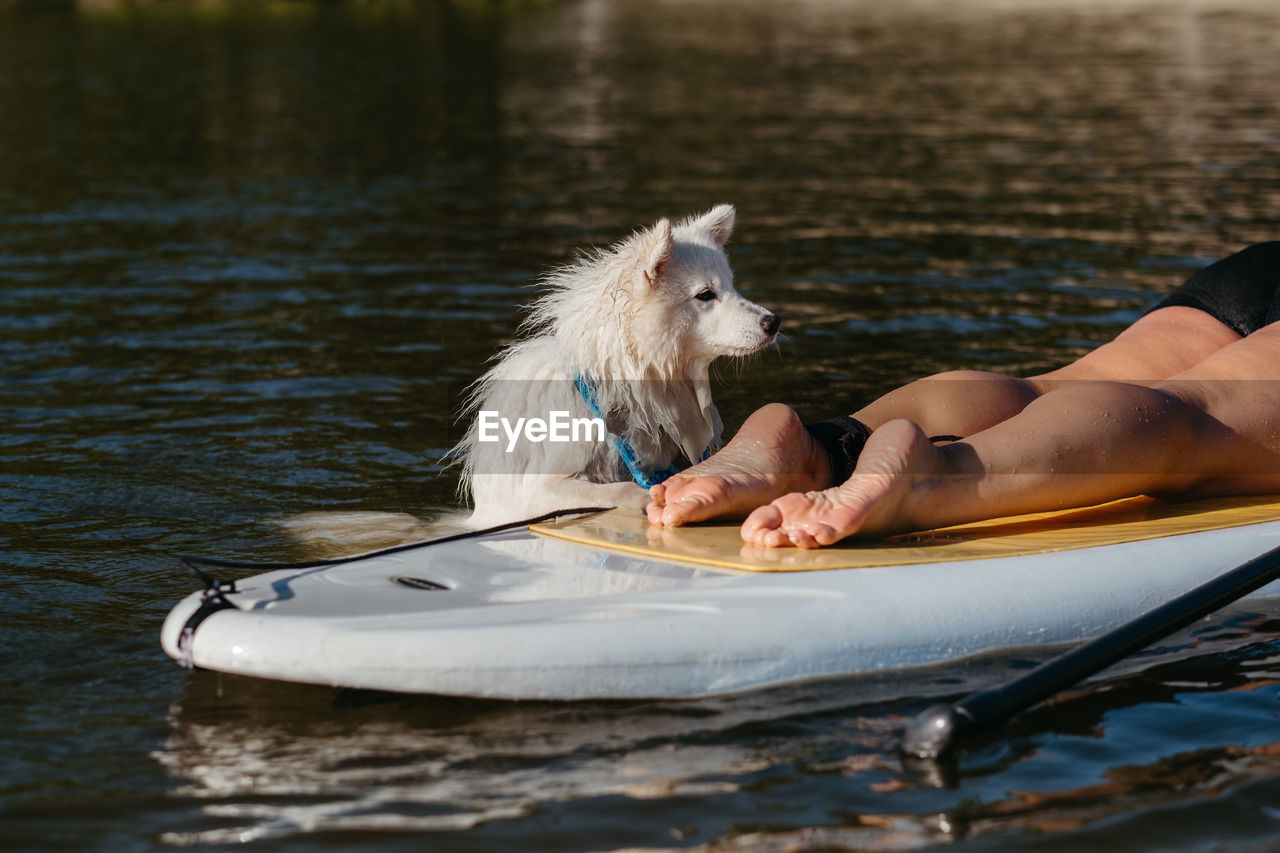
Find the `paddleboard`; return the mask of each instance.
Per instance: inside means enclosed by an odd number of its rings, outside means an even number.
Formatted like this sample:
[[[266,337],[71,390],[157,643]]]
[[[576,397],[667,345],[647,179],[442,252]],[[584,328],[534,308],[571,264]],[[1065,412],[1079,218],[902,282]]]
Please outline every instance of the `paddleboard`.
[[[1072,643],[1095,636],[1280,544],[1280,498],[1224,499],[1178,504],[1137,497],[1099,507],[1002,519],[811,551],[744,547],[735,524],[696,525],[672,530],[651,527],[636,511],[616,510],[322,567],[278,570],[239,580],[214,610],[200,591],[179,602],[166,618],[160,637],[167,654],[197,667],[264,678],[377,690],[510,699],[693,698],[734,693],[805,680],[924,667],[1009,648]],[[1280,581],[1253,595],[1280,598]]]

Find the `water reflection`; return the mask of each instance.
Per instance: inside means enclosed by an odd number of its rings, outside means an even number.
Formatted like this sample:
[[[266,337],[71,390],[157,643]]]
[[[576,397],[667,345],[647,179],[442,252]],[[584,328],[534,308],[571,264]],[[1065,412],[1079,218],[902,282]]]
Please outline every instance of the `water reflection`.
[[[732,731],[838,704],[843,694],[829,686],[810,686],[778,694],[694,703],[491,703],[283,686],[233,677],[202,674],[187,681],[181,703],[170,710],[171,738],[155,757],[183,783],[178,793],[209,804],[202,812],[222,826],[169,839],[178,843],[228,841],[243,837],[371,828],[450,831],[526,815],[551,804],[615,798],[639,800],[714,796],[739,790],[744,779],[782,760],[776,739],[745,745]]]
[[[1064,833],[1128,814],[1135,805],[1201,807],[1227,791],[1280,774],[1280,747],[1253,727],[1248,713],[1274,704],[1276,642],[1238,646],[1241,626],[1266,617],[1244,611],[1207,631],[1204,642],[1238,650],[1229,669],[1203,645],[1191,655],[1122,678],[1108,678],[1029,714],[1004,731],[970,744],[952,766],[902,760],[895,748],[902,724],[934,696],[1007,677],[1010,660],[990,660],[911,675],[818,683],[700,702],[501,703],[300,687],[198,672],[168,714],[172,733],[155,757],[180,783],[174,794],[198,807],[201,819],[164,837],[170,844],[214,843],[303,835],[317,843],[358,831],[431,832],[477,850],[519,837],[536,847],[556,837],[542,818],[582,827],[601,809],[642,822],[643,829],[600,828],[594,849],[612,849],[623,838],[639,839],[643,846],[707,842],[709,849],[783,850],[823,843],[869,849],[914,849],[947,840],[1007,837],[1008,832]],[[1168,751],[1170,735],[1135,737],[1154,720],[1140,705],[1158,692],[1183,709],[1171,723],[1184,747]],[[705,825],[709,814],[733,827],[726,838]],[[647,801],[660,804],[660,813],[647,820]],[[827,802],[816,809],[805,802],[816,794]]]

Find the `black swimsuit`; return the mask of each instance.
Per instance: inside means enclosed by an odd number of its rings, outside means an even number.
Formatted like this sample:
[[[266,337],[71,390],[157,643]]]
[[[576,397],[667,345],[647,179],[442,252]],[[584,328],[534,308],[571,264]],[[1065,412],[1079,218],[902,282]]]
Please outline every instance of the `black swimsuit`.
[[[1191,276],[1186,282],[1150,310],[1173,306],[1188,306],[1204,311],[1243,336],[1280,319],[1280,240],[1253,245],[1214,263]]]

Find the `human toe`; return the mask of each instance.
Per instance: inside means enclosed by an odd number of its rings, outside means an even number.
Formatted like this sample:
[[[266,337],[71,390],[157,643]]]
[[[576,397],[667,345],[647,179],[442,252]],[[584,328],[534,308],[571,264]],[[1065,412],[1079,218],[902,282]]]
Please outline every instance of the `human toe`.
[[[836,543],[845,537],[835,528],[826,522],[812,522],[794,527],[789,531],[792,540],[797,547],[806,548],[822,547]]]
[[[808,528],[802,527],[794,527],[785,530],[788,542],[791,546],[806,550],[818,548],[825,544],[817,539]]]
[[[685,488],[678,492],[668,491],[662,514],[663,524],[674,525],[710,519],[730,508],[732,496],[732,488],[724,479],[714,476],[707,476],[688,482]]]
[[[668,526],[679,526],[687,523],[705,520],[711,518],[715,515],[715,507],[716,501],[714,495],[695,492],[686,495],[676,500],[666,503],[661,509],[661,524]]]
[[[668,505],[679,500],[688,490],[690,486],[701,478],[697,476],[692,476],[687,472],[681,472],[670,477],[660,484],[655,485],[651,490],[650,494],[660,505]]]
[[[743,522],[740,529],[741,538],[750,544],[765,545],[768,534],[778,529],[782,522],[782,515],[773,504],[768,504],[759,507],[752,511]]]

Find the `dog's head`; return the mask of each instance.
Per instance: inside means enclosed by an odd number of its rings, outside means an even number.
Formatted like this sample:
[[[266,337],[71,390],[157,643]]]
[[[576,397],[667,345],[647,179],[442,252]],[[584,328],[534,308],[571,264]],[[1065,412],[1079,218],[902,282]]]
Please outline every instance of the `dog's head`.
[[[720,205],[704,214],[684,220],[673,226],[665,218],[620,246],[618,252],[630,253],[633,272],[627,284],[629,291],[628,343],[650,353],[649,357],[639,353],[640,362],[683,360],[703,367],[718,356],[746,356],[774,342],[781,322],[777,316],[741,296],[734,287],[733,276],[724,249],[734,227],[735,211],[731,205]]]
[[[738,294],[724,249],[734,226],[735,212],[731,205],[720,205],[701,215],[691,217],[673,225],[665,219],[600,252],[551,274],[545,281],[550,290],[532,306],[525,329],[538,334],[552,333],[575,368],[594,377],[613,379],[685,379],[705,377],[709,362],[720,356],[742,356],[758,351],[775,340],[781,320],[775,315]]]

